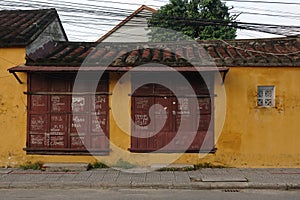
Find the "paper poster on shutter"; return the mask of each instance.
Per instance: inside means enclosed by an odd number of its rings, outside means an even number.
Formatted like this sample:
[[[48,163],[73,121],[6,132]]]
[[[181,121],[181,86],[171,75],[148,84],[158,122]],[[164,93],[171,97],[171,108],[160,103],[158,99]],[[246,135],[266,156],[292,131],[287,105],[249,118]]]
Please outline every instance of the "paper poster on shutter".
[[[198,98],[199,108],[200,109],[196,109],[201,113],[199,114],[207,114],[211,113],[211,102],[210,98]]]
[[[106,134],[107,130],[107,116],[100,116],[96,115],[98,116],[92,116],[92,131],[93,133],[97,133],[102,135]]]
[[[28,145],[31,147],[47,147],[46,140],[46,136],[43,132],[43,134],[30,134],[29,137],[30,144]]]
[[[47,111],[48,106],[47,105],[47,96],[45,95],[31,95],[31,102],[30,100],[31,106],[31,110],[34,111]]]
[[[108,105],[108,99],[107,95],[95,95],[93,98],[93,108],[94,110],[92,111],[95,111],[96,115],[107,115]]]
[[[67,131],[67,114],[52,114],[50,118],[50,132],[63,132],[63,133]]]
[[[85,138],[84,136],[72,135],[71,138],[71,148],[81,149],[85,149]]]
[[[68,101],[69,97],[68,96],[64,96],[52,95],[51,98],[51,111],[56,112],[66,112],[70,111],[70,107]]]
[[[64,148],[65,146],[65,134],[63,133],[52,133],[49,135],[50,143],[50,147],[53,148]]]
[[[88,98],[84,96],[73,96],[72,98],[72,102],[71,106],[72,108],[72,112],[87,112],[89,111],[88,104]]]
[[[40,114],[35,115],[30,115],[29,120],[30,118],[30,131],[41,132],[46,132],[47,130],[47,115],[45,114]]]
[[[87,132],[88,124],[87,115],[75,115],[71,116],[70,132],[73,133],[85,133]]]

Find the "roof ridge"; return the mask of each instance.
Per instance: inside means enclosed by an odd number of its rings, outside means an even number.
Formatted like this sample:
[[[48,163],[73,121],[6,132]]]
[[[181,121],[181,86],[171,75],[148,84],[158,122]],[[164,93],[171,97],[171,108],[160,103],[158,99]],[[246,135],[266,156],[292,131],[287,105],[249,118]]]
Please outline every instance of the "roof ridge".
[[[294,37],[286,36],[288,37],[283,37],[265,38],[260,38],[242,39],[223,39],[205,40],[195,40],[200,44],[212,44],[225,43],[223,42],[230,43],[243,43],[260,42],[272,42],[289,41],[298,41],[296,40],[300,39],[299,37]]]
[[[8,10],[0,10],[0,14],[2,12],[33,12],[48,11],[55,11],[56,13],[56,9],[54,8],[47,8],[43,9],[22,9]]]
[[[74,66],[80,66],[85,58],[89,55],[91,55],[89,64],[100,65],[110,65],[113,67],[124,67],[137,66],[148,63],[159,63],[178,67],[187,66],[187,61],[192,61],[194,66],[211,66],[208,61],[213,60],[216,66],[220,67],[224,66],[229,67],[239,66],[246,67],[250,66],[257,67],[300,67],[300,42],[295,38],[288,37],[279,39],[267,38],[256,40],[238,40],[242,43],[232,43],[222,40],[202,41],[203,44],[195,45],[195,41],[190,41],[183,43],[178,42],[168,43],[147,43],[143,42],[139,43],[134,42],[130,43],[120,43],[74,42],[61,42],[55,47],[57,51],[52,54],[47,54],[37,61],[29,61],[26,65],[33,65]],[[43,49],[49,52],[50,47]],[[268,40],[271,42],[262,42]]]
[[[109,31],[97,40],[97,42],[101,42],[109,36],[120,28],[124,25],[135,16],[139,13],[144,10],[147,10],[151,12],[156,12],[157,10],[145,5],[143,5],[141,6],[131,14],[124,19],[122,21]]]

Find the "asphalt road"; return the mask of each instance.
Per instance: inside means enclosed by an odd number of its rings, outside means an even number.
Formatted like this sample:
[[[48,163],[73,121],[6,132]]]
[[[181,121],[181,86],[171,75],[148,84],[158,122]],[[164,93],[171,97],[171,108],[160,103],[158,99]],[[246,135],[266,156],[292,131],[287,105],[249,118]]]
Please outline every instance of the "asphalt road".
[[[217,200],[221,199],[224,200],[228,199],[245,200],[257,200],[261,199],[268,200],[300,200],[300,190],[294,191],[261,190],[245,190],[233,191],[211,190],[176,190],[138,189],[118,189],[114,190],[106,189],[72,189],[68,190],[50,189],[43,190],[39,189],[34,190],[16,189],[2,189],[0,192],[0,199],[11,200],[28,200],[26,199],[35,200],[83,200],[81,199],[90,200],[103,199],[116,200],[131,200],[135,199],[154,200],[164,199],[181,200],[187,199],[188,200],[207,200]]]

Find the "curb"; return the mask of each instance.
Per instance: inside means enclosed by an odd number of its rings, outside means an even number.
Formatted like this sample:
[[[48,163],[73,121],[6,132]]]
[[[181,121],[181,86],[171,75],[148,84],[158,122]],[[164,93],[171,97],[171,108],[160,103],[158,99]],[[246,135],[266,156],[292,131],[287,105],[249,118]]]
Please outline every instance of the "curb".
[[[188,183],[184,184],[168,183],[124,183],[106,183],[96,182],[92,183],[86,182],[0,182],[0,189],[77,189],[81,188],[92,189],[138,189],[171,189],[204,190],[213,190],[222,189],[220,190],[229,189],[251,189],[274,190],[293,190],[300,189],[300,184],[293,184],[275,183],[277,184],[269,183],[237,183],[232,182],[230,183],[226,182],[210,183]]]

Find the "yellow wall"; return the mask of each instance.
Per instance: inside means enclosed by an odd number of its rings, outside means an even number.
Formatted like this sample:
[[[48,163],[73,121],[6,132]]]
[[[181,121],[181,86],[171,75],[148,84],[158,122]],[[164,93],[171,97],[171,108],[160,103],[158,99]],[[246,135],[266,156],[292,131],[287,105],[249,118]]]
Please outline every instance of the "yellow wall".
[[[14,77],[14,76],[7,71],[7,69],[20,64],[24,64],[25,60],[25,48],[0,48],[0,139],[1,143],[0,148],[0,166],[13,166],[19,161],[23,159],[25,154],[22,148],[25,147],[26,135],[26,114],[26,104],[27,100],[25,95],[22,93],[26,90],[26,74],[19,74],[20,79],[25,82],[24,84],[20,85]]]
[[[130,93],[130,83],[122,83],[122,90],[128,101],[123,105],[123,109],[120,107],[116,109],[119,113],[118,118],[122,124],[127,124],[127,130],[120,130],[115,120],[111,116],[111,138],[112,143],[119,147],[118,152],[111,162],[115,162],[118,158],[122,157],[132,163],[143,165],[148,165],[154,163],[187,163],[191,164],[207,162],[217,165],[222,165],[235,167],[295,167],[300,166],[300,122],[300,94],[298,90],[300,83],[300,69],[296,68],[270,68],[258,67],[254,68],[244,67],[231,67],[226,78],[224,86],[218,78],[215,83],[215,91],[216,95],[215,100],[215,136],[217,152],[214,154],[139,154],[130,153],[126,150],[130,147],[130,106],[128,93]],[[274,108],[260,108],[256,106],[257,98],[257,86],[275,85],[276,105]],[[111,81],[111,91],[113,91],[115,85],[121,75],[113,75]],[[113,96],[121,102],[125,98],[118,98],[119,91],[115,91]],[[221,89],[225,86],[225,92]]]
[[[168,154],[152,153],[146,154],[131,153],[127,150],[130,146],[130,96],[127,95],[131,93],[130,77],[121,81],[122,74],[110,73],[110,90],[113,94],[110,98],[110,138],[111,142],[110,147],[112,151],[109,156],[64,156],[42,155],[27,155],[23,149],[26,145],[26,111],[27,97],[23,93],[26,89],[26,74],[18,73],[18,75],[25,84],[20,85],[12,75],[8,73],[7,69],[25,62],[25,48],[1,48],[0,53],[1,86],[0,101],[0,138],[1,142],[0,149],[0,166],[17,166],[27,161],[58,162],[93,162],[97,159],[112,165],[120,159],[139,165],[150,165],[154,163],[186,163],[193,164],[207,162],[235,167],[300,167],[300,122],[300,92],[298,92],[300,83],[300,68],[268,68],[258,67],[254,68],[240,67],[231,67],[225,81],[225,90],[223,94],[221,81],[217,80],[215,84],[215,128],[216,133],[215,137],[217,150],[216,154]],[[272,108],[260,108],[256,107],[257,89],[258,85],[275,85],[276,106]],[[225,124],[221,123],[225,118]]]
[[[27,96],[23,92],[27,90],[27,75],[24,73],[17,73],[19,77],[23,82],[23,84],[19,84],[12,74],[11,74],[6,70],[12,67],[26,63],[25,62],[25,58],[26,52],[25,48],[0,48],[0,142],[0,167],[15,167],[25,163],[28,161],[34,162],[38,161],[47,162],[94,162],[95,158],[91,156],[60,156],[26,155],[26,152],[22,149],[26,147],[26,125],[27,111],[26,107],[27,103]]]
[[[300,95],[299,91],[300,77],[300,68],[269,68],[259,67],[255,68],[243,67],[231,67],[225,81],[226,94],[227,98],[227,105],[225,123],[220,137],[217,143],[218,150],[216,154],[210,157],[209,160],[226,164],[230,166],[261,167],[291,167],[300,166],[300,147],[299,143],[300,139]],[[264,86],[267,85],[275,85],[275,108],[260,108],[256,106],[257,98],[257,86]]]

